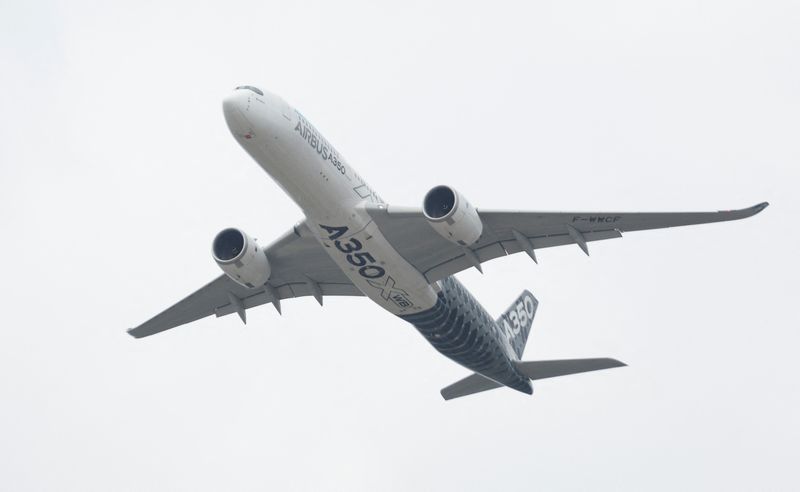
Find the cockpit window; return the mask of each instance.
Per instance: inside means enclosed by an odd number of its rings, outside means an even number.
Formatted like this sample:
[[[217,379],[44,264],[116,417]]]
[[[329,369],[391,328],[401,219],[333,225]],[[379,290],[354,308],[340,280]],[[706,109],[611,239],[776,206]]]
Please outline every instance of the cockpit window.
[[[264,96],[263,92],[259,89],[255,87],[251,86],[239,86],[234,90],[241,90],[243,89],[252,91],[261,96]]]

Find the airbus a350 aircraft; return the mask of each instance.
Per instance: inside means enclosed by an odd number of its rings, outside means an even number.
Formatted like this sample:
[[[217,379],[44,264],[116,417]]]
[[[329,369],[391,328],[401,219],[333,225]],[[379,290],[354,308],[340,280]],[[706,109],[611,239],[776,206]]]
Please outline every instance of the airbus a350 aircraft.
[[[322,305],[324,296],[366,296],[386,310],[412,324],[442,354],[475,373],[441,390],[442,397],[450,399],[504,386],[532,395],[532,380],[622,366],[622,362],[607,358],[539,361],[520,361],[539,301],[526,290],[495,320],[452,275],[473,267],[481,271],[482,262],[523,251],[536,262],[536,249],[575,244],[588,255],[588,242],[621,237],[623,232],[734,220],[749,217],[765,209],[767,202],[742,210],[696,213],[540,212],[498,211],[473,207],[459,192],[448,186],[436,186],[425,195],[421,209],[387,205],[302,114],[279,97],[251,86],[238,87],[224,99],[223,110],[229,128],[236,140],[300,207],[306,217],[265,249],[240,229],[231,228],[221,231],[213,241],[211,254],[224,273],[170,308],[128,332],[138,339],[214,314],[218,317],[236,313],[246,323],[246,309],[271,302],[280,314],[282,299],[312,296]]]

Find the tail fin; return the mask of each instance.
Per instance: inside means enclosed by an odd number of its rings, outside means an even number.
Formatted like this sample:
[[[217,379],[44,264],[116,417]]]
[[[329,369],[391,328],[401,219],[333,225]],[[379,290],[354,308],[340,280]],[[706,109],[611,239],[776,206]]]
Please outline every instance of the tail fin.
[[[514,302],[495,322],[502,327],[507,335],[516,354],[517,358],[521,358],[527,341],[530,330],[538,305],[538,301],[529,291],[525,290]]]

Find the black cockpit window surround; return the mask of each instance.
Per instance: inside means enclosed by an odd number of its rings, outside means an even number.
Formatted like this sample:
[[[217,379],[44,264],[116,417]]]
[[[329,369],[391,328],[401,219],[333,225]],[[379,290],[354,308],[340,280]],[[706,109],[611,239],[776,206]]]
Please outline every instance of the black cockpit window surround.
[[[255,87],[246,85],[244,86],[239,86],[234,89],[237,90],[248,90],[252,91],[261,96],[265,95],[264,94],[261,90]]]

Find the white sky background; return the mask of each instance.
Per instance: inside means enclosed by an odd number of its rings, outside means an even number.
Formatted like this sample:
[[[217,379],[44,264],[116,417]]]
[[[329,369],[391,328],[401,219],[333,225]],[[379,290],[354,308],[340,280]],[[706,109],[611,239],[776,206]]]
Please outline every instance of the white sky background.
[[[0,490],[796,490],[800,421],[797,191],[800,175],[800,7],[796,2],[667,1],[559,2],[378,6],[371,2],[344,4],[143,2],[123,8],[111,2],[3,2],[0,11],[0,256],[6,260],[0,287]],[[505,389],[444,403],[437,391],[469,373],[435,352],[413,328],[362,298],[285,301],[283,318],[270,305],[249,311],[246,328],[234,316],[205,320],[141,341],[124,332],[220,274],[209,253],[214,233],[235,224],[267,244],[301,218],[299,210],[233,140],[225,125],[220,101],[234,86],[247,83],[272,90],[300,109],[389,203],[416,205],[435,184],[452,184],[480,208],[611,211],[718,210],[772,202],[764,213],[746,221],[631,234],[620,240],[591,244],[591,259],[574,247],[541,250],[539,267],[523,255],[499,259],[459,276],[491,313],[499,313],[526,287],[541,300],[525,358],[612,356],[629,363],[628,368],[538,382],[533,398]]]

